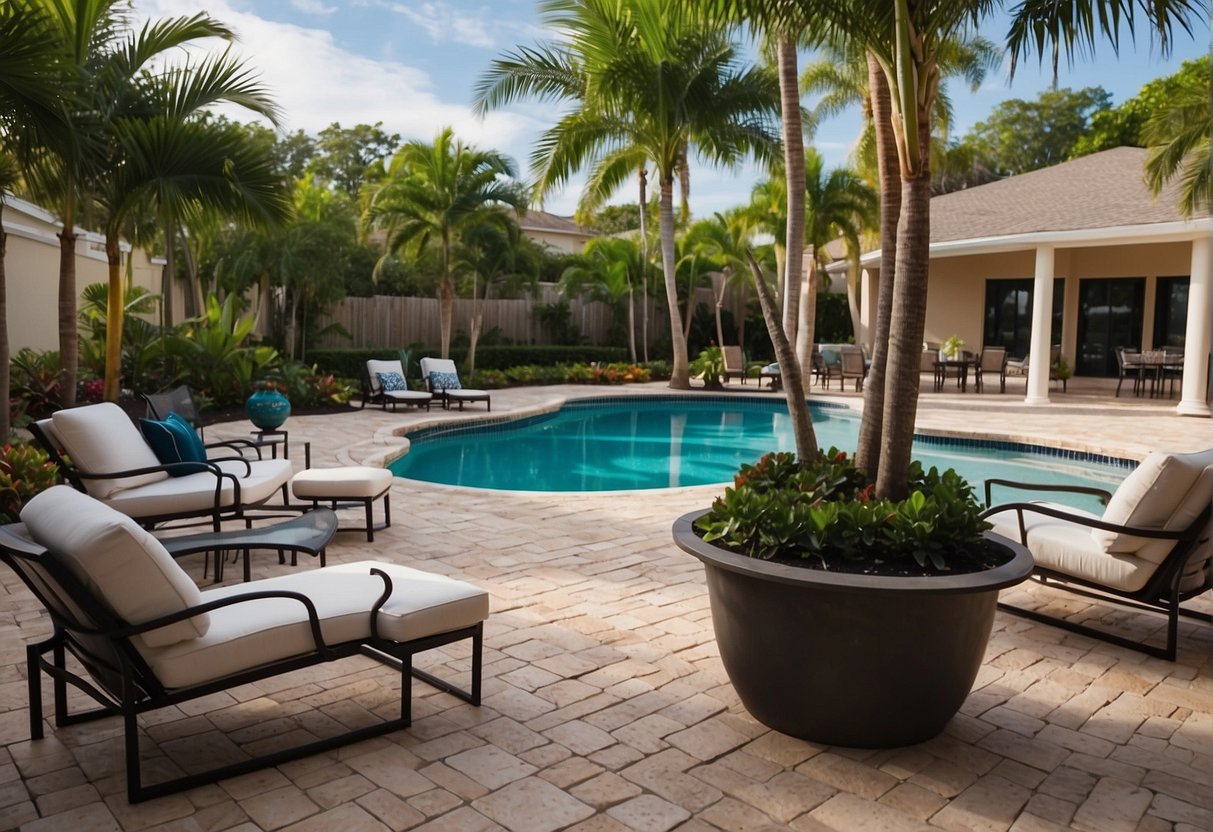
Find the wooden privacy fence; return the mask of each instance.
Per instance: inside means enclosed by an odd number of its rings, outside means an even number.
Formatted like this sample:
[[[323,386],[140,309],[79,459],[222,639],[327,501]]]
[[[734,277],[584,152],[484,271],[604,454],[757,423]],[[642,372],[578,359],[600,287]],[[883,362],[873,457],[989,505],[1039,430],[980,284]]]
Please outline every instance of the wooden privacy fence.
[[[339,323],[352,337],[330,333],[318,339],[314,346],[324,348],[398,347],[413,343],[437,346],[440,342],[439,305],[437,298],[385,296],[349,297],[334,303],[328,314],[320,318],[320,327]],[[507,342],[521,344],[549,344],[555,342],[548,330],[539,320],[535,310],[539,305],[558,301],[562,297],[550,284],[541,284],[539,296],[520,299],[490,299],[483,304],[482,337],[496,328]],[[612,311],[604,302],[570,299],[570,320],[586,344],[605,345],[612,325]],[[649,344],[653,343],[668,331],[669,321],[664,301],[649,300],[648,320]],[[468,333],[475,301],[457,298],[454,303],[453,334]],[[712,306],[711,290],[700,290],[698,301]],[[640,307],[637,303],[636,316],[639,349]],[[626,312],[621,308],[619,326],[626,326]]]

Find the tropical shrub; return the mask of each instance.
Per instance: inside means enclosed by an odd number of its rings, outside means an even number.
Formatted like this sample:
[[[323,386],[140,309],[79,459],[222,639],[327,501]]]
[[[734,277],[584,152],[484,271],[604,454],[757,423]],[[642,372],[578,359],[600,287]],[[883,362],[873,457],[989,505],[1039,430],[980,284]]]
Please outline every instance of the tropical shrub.
[[[702,350],[691,363],[689,368],[691,377],[703,379],[706,388],[721,389],[725,369],[723,359],[723,354],[721,348],[716,346],[711,346]]]
[[[16,402],[15,411],[19,417],[34,420],[46,417],[62,406],[62,393],[59,355],[57,351],[40,352],[27,347],[21,349],[11,358],[10,395]]]
[[[34,445],[22,442],[4,445],[0,450],[0,522],[7,523],[17,522],[22,508],[29,499],[55,484],[59,478],[58,467],[50,461],[47,453]]]
[[[204,394],[219,407],[241,403],[252,391],[254,383],[282,366],[280,356],[272,347],[251,343],[251,335],[256,323],[255,315],[239,315],[237,295],[229,295],[221,305],[214,296],[207,297],[205,314],[186,322],[161,343],[166,357],[175,361],[178,370],[172,383],[189,383],[194,390]]]

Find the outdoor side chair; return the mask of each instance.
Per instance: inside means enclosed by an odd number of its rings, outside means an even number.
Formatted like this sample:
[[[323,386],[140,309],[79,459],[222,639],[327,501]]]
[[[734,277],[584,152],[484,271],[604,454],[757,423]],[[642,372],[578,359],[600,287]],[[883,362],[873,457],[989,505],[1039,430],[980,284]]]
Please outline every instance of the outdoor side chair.
[[[723,381],[727,382],[731,378],[739,378],[742,384],[746,384],[747,370],[741,346],[722,346],[721,351],[724,370]]]
[[[458,403],[460,411],[466,402],[485,401],[488,410],[491,411],[491,396],[487,391],[462,387],[454,360],[426,357],[420,360],[421,371],[431,393],[441,395],[444,409],[449,409],[452,403]]]
[[[1213,549],[1210,524],[1213,495],[1213,450],[1186,454],[1151,453],[1112,495],[1098,489],[987,480],[986,501],[990,505],[993,486],[1041,492],[1069,492],[1092,494],[1107,502],[1102,516],[1046,501],[1017,502],[991,507],[983,514],[997,532],[1024,544],[1036,560],[1033,576],[1039,582],[1098,600],[1165,615],[1165,640],[1162,646],[1045,612],[1048,604],[1034,610],[1002,603],[998,606],[1013,613],[1172,661],[1176,658],[1179,616],[1183,615],[1213,623],[1212,615],[1180,606],[1184,602],[1213,589]]]
[[[1005,347],[985,346],[975,365],[975,380],[977,392],[982,393],[986,375],[997,375],[1000,385],[999,393],[1005,393],[1007,360]]]
[[[1139,351],[1135,349],[1126,347],[1116,347],[1115,352],[1118,368],[1118,381],[1114,397],[1119,397],[1124,378],[1128,377],[1132,378],[1134,395],[1139,395],[1143,384],[1143,373],[1144,365]]]
[[[840,350],[840,361],[839,372],[841,388],[845,388],[846,379],[852,379],[854,383],[854,388],[857,392],[863,390],[863,383],[866,376],[867,368],[861,348],[853,345],[841,345]]]
[[[52,678],[56,728],[114,715],[122,717],[128,800],[133,803],[189,789],[410,726],[413,676],[474,705],[480,705],[483,625],[489,610],[487,592],[461,581],[394,564],[363,561],[200,591],[157,540],[130,519],[65,486],[55,486],[31,500],[22,513],[23,523],[0,527],[0,556],[44,606],[54,628],[49,638],[26,646],[30,735],[35,741],[44,737],[42,673]],[[315,740],[148,785],[142,782],[138,716],[292,671],[361,654],[400,670],[400,715],[350,729],[331,719],[276,732],[285,739],[315,731]],[[412,667],[413,655],[449,644],[471,640],[468,690]],[[99,704],[96,709],[72,712],[66,696],[69,683]]]

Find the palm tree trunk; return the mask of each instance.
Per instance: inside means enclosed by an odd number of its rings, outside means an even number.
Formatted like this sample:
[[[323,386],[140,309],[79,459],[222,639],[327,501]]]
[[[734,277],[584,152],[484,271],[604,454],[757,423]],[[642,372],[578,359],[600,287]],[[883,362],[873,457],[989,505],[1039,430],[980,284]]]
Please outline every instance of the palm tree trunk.
[[[818,447],[804,390],[803,378],[791,344],[780,326],[779,310],[758,266],[751,253],[747,251],[747,257],[755,282],[756,290],[781,372],[781,379],[786,392],[790,419],[792,423],[798,459],[806,461],[816,458]]]
[[[784,159],[787,188],[787,213],[786,246],[784,269],[783,327],[789,341],[794,346],[797,342],[800,289],[803,268],[805,211],[805,168],[803,132],[796,46],[795,38],[790,35],[781,35],[777,47],[778,69],[784,130]]]
[[[163,210],[163,223],[165,239],[165,266],[162,272],[161,301],[161,323],[162,329],[165,333],[172,328],[174,321],[173,308],[173,290],[175,275],[176,223],[174,213],[169,210]]]
[[[114,403],[119,397],[121,377],[121,356],[123,325],[124,300],[121,273],[121,259],[118,234],[114,233],[107,233],[105,244],[108,268],[108,290],[107,294],[105,358],[103,399]]]
[[[888,82],[878,61],[869,52],[868,57],[869,88],[875,134],[880,194],[880,223],[881,255],[872,362],[865,385],[864,403],[855,464],[873,480],[878,477],[885,395],[886,366],[896,273],[896,245],[901,204],[901,179],[896,145],[891,123],[891,97]]]
[[[723,347],[725,344],[723,333],[722,316],[722,310],[724,299],[724,294],[726,286],[724,273],[713,273],[712,278],[712,285],[714,300],[714,305],[716,336],[718,346]]]
[[[811,365],[812,346],[815,336],[815,320],[818,290],[815,251],[809,251],[808,255],[807,276],[804,280],[798,313],[798,337],[795,343],[795,351],[802,373],[810,371]]]
[[[454,292],[453,281],[450,271],[450,239],[448,230],[443,228],[442,249],[442,262],[443,274],[439,289],[440,315],[440,358],[445,359],[449,358],[449,349],[451,337],[451,329],[453,321],[453,306]]]
[[[672,372],[669,386],[673,389],[690,389],[689,376],[689,364],[686,339],[683,334],[682,321],[678,303],[675,268],[675,225],[673,207],[673,184],[674,170],[661,173],[659,212],[660,241],[665,285],[670,321],[670,331],[673,353]]]
[[[10,350],[7,326],[7,296],[5,263],[7,235],[3,227],[3,204],[0,200],[0,391],[3,395],[3,400],[0,404],[0,443],[8,443],[11,431],[11,406]]]
[[[76,236],[74,232],[74,212],[68,210],[65,214],[63,230],[58,236],[60,241],[60,259],[58,297],[58,317],[61,387],[61,402],[64,407],[70,407],[75,405],[78,374],[77,295],[76,278]]]
[[[635,309],[634,290],[629,283],[628,294],[627,319],[629,342],[629,358],[631,363],[635,364],[637,360],[637,356],[635,330]]]
[[[896,266],[896,283],[890,319],[880,460],[877,481],[877,496],[897,500],[905,498],[908,488],[907,481],[919,388],[919,369],[926,312],[929,266],[930,202],[930,114],[919,107],[918,118],[919,158],[914,170],[902,177],[902,207],[897,239]]]
[[[649,296],[647,291],[649,267],[649,258],[646,215],[647,211],[647,172],[645,168],[640,168],[638,172],[640,237],[642,266],[641,271],[641,296],[642,300],[641,315],[641,334],[643,359],[647,364],[649,360],[648,343],[648,324]]]

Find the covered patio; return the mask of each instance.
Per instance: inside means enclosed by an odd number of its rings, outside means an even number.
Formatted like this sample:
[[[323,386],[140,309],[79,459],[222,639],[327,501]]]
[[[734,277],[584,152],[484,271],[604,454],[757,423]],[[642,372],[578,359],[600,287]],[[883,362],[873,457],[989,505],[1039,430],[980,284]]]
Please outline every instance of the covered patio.
[[[1213,826],[1213,628],[1186,624],[1178,662],[1165,662],[1001,613],[974,691],[942,737],[915,747],[877,751],[822,747],[774,733],[754,721],[740,706],[718,660],[701,566],[675,548],[668,533],[675,516],[709,502],[719,487],[604,495],[556,495],[478,491],[396,480],[391,489],[394,524],[369,544],[361,533],[340,534],[329,550],[330,563],[381,558],[459,577],[489,590],[493,608],[486,628],[484,705],[477,709],[417,685],[413,727],[375,740],[132,807],[123,794],[120,726],[110,721],[48,731],[46,741],[27,741],[22,643],[45,637],[48,623],[10,572],[0,572],[5,627],[0,827],[33,830],[468,830],[615,832],[665,830],[1048,830],[1064,828],[1188,832]],[[394,705],[393,674],[368,661],[354,660],[237,688],[144,721],[148,773],[232,753],[232,743],[262,750],[304,729],[314,716],[352,725]],[[1133,457],[1154,449],[1192,450],[1213,445],[1207,423],[1171,418],[1174,402],[1111,398],[1107,380],[1079,378],[1046,409],[1027,405],[1019,395],[941,393],[921,397],[920,430],[1000,436]],[[483,418],[469,413],[385,413],[369,410],[333,416],[301,416],[290,419],[292,451],[310,441],[313,465],[378,464],[399,451],[401,429],[423,422]],[[604,394],[602,388],[562,387],[496,391],[493,414],[533,412],[566,397]],[[1057,595],[1055,604],[1145,634],[1159,622]],[[263,552],[253,563],[255,578],[291,570]],[[437,658],[447,672],[466,672],[466,655],[450,647]],[[832,391],[822,397],[857,408],[862,394]],[[618,388],[619,395],[664,393],[662,384]],[[247,423],[208,428],[216,437],[244,435]],[[202,556],[183,565],[200,577]]]

